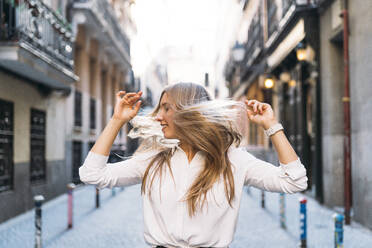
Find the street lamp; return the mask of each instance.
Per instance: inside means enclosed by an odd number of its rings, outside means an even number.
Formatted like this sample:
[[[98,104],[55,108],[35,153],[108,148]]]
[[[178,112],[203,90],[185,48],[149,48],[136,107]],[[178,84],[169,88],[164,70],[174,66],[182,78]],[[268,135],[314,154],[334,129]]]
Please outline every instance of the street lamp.
[[[244,46],[241,44],[239,44],[236,40],[236,42],[233,48],[232,47],[232,52],[233,60],[236,62],[241,62],[243,60],[245,52]]]
[[[296,53],[297,59],[300,61],[305,61],[307,58],[307,53],[306,44],[304,42],[300,42],[297,46]]]
[[[264,87],[267,89],[272,89],[274,86],[274,80],[273,78],[269,76],[270,77],[267,77],[264,81]]]

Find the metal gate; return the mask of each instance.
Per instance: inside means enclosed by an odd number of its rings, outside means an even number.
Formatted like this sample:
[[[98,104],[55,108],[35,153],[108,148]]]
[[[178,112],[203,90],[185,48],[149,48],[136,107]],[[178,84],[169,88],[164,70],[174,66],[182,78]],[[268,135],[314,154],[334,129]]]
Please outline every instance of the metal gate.
[[[13,187],[13,172],[14,168],[13,159],[13,152],[14,120],[14,108],[13,103],[8,101],[0,100],[0,192],[12,189]]]
[[[45,154],[46,132],[46,115],[45,111],[35,110],[37,109],[31,109],[31,132],[30,136],[31,138],[30,142],[31,146],[30,172],[30,178],[31,182],[38,182],[46,180],[46,163]]]

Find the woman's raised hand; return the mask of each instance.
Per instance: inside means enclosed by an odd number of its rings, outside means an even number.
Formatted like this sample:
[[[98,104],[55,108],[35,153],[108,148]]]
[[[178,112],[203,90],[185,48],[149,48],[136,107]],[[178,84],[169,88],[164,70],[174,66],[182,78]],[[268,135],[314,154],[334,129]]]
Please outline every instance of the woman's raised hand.
[[[245,100],[245,103],[247,107],[247,114],[250,121],[261,126],[265,129],[267,129],[273,125],[277,123],[274,113],[270,105],[269,104],[260,102],[256,100]]]
[[[137,93],[127,93],[124,91],[119,91],[116,95],[116,104],[115,104],[113,117],[114,119],[122,121],[123,123],[124,124],[129,121],[134,117],[136,116],[140,108],[141,103],[140,98],[142,94],[142,90]]]

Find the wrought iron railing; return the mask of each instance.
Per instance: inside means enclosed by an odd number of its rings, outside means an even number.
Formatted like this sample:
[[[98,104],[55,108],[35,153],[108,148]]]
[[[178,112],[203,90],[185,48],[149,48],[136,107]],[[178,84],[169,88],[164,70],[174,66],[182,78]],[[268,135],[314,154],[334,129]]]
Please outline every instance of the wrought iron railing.
[[[268,35],[269,37],[276,31],[278,27],[279,21],[277,17],[277,13],[278,7],[276,1],[267,1],[267,9],[268,27]]]
[[[261,22],[261,14],[258,10],[253,18],[248,31],[248,37],[246,45],[246,49],[245,60],[244,59],[245,65],[246,65],[250,66],[258,54],[259,52],[263,47],[263,30]]]
[[[68,68],[72,70],[73,66],[72,50],[73,46],[73,37],[70,25],[63,17],[40,0],[0,0],[0,12],[1,16],[0,21],[0,42],[18,42],[28,48],[32,49],[48,57]]]

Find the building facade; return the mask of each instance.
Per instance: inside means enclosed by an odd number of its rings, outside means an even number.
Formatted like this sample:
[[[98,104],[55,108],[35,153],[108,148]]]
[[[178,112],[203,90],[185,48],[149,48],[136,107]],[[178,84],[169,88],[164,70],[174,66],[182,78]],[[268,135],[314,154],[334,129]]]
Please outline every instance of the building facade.
[[[319,9],[320,37],[320,78],[322,86],[321,97],[322,101],[321,110],[322,121],[324,178],[324,201],[328,206],[344,206],[349,199],[345,194],[348,189],[351,194],[349,203],[353,211],[353,219],[372,229],[372,214],[369,209],[372,203],[372,174],[369,169],[370,165],[372,144],[369,139],[372,133],[367,123],[371,123],[372,113],[369,109],[372,104],[372,87],[368,79],[372,76],[371,63],[372,46],[370,41],[372,37],[370,24],[372,20],[369,14],[372,9],[372,3],[368,1],[347,1],[336,0],[332,1],[322,1]],[[345,134],[345,111],[344,106],[347,100],[350,104],[350,120],[351,130],[350,134],[351,146],[350,150],[351,162],[351,184],[345,183],[345,160],[347,156],[344,144],[346,139]],[[345,55],[344,50],[345,44],[344,36],[348,39],[349,64],[344,65]],[[345,97],[345,70],[349,71],[349,97]],[[349,31],[345,33],[342,14],[346,12],[348,16],[348,26]]]
[[[116,98],[115,94],[120,90],[136,90],[130,62],[130,40],[124,27],[130,22],[126,19],[130,18],[125,7],[129,8],[128,1],[116,1],[80,0],[71,2],[69,13],[72,27],[76,34],[75,51],[75,73],[80,77],[72,89],[72,93],[67,100],[67,110],[70,114],[67,119],[65,152],[66,159],[71,162],[67,165],[74,183],[80,183],[78,169],[82,164],[85,157],[112,116]],[[123,126],[112,147],[112,154],[124,155],[130,142],[127,145],[127,126]],[[120,158],[112,155],[109,160],[112,162]]]
[[[63,4],[55,1],[53,6],[39,0],[33,1],[22,0],[16,1],[5,1],[0,1],[1,18],[0,23],[0,186],[0,223],[33,207],[33,195],[42,194],[47,200],[65,192],[67,184],[70,180],[66,165],[64,150],[65,135],[63,131],[65,129],[66,97],[71,91],[71,87],[78,78],[74,72],[73,53],[73,45],[74,35],[69,24],[66,20],[63,12],[59,11]]]
[[[0,177],[0,223],[33,207],[33,196],[40,194],[48,200],[66,192],[66,185],[71,182],[80,183],[78,170],[88,152],[112,115],[115,102],[115,93],[121,90],[138,90],[139,85],[134,79],[130,61],[130,35],[136,31],[130,15],[130,8],[133,1],[67,0],[51,1],[7,1],[0,1],[0,9],[2,17],[0,21]],[[112,148],[111,163],[120,158],[113,153],[123,155],[134,143],[127,140],[127,125],[120,132]]]
[[[225,76],[229,83],[230,95],[233,99],[252,98],[271,103],[279,120],[284,125],[286,134],[308,171],[309,187],[307,193],[326,205],[337,209],[345,207],[345,215],[350,214],[346,207],[351,205],[354,215],[354,219],[370,228],[372,224],[371,216],[367,209],[371,202],[368,196],[372,194],[371,180],[372,174],[367,171],[370,145],[366,138],[370,133],[366,127],[370,114],[365,111],[369,105],[368,95],[372,89],[365,79],[371,72],[368,67],[369,56],[372,51],[369,41],[367,13],[371,8],[371,4],[360,1],[296,1],[292,0],[254,1],[245,1],[244,15],[237,41],[240,45],[233,48],[230,59],[226,65]],[[272,152],[270,143],[263,138],[262,131],[250,126],[249,135],[250,144],[260,147],[266,155]],[[349,179],[345,169],[345,163],[349,158],[346,143],[349,139],[345,130],[346,117],[345,102],[350,102],[351,146],[350,150],[351,160],[351,175]],[[350,34],[345,35],[343,21],[345,10],[349,15],[349,24]],[[350,96],[345,95],[345,69],[349,72]],[[244,56],[241,60],[234,59],[233,53],[243,46]],[[349,53],[350,59],[345,65],[345,50]],[[344,37],[347,37],[349,46],[345,48]],[[345,199],[349,192],[349,200]]]

